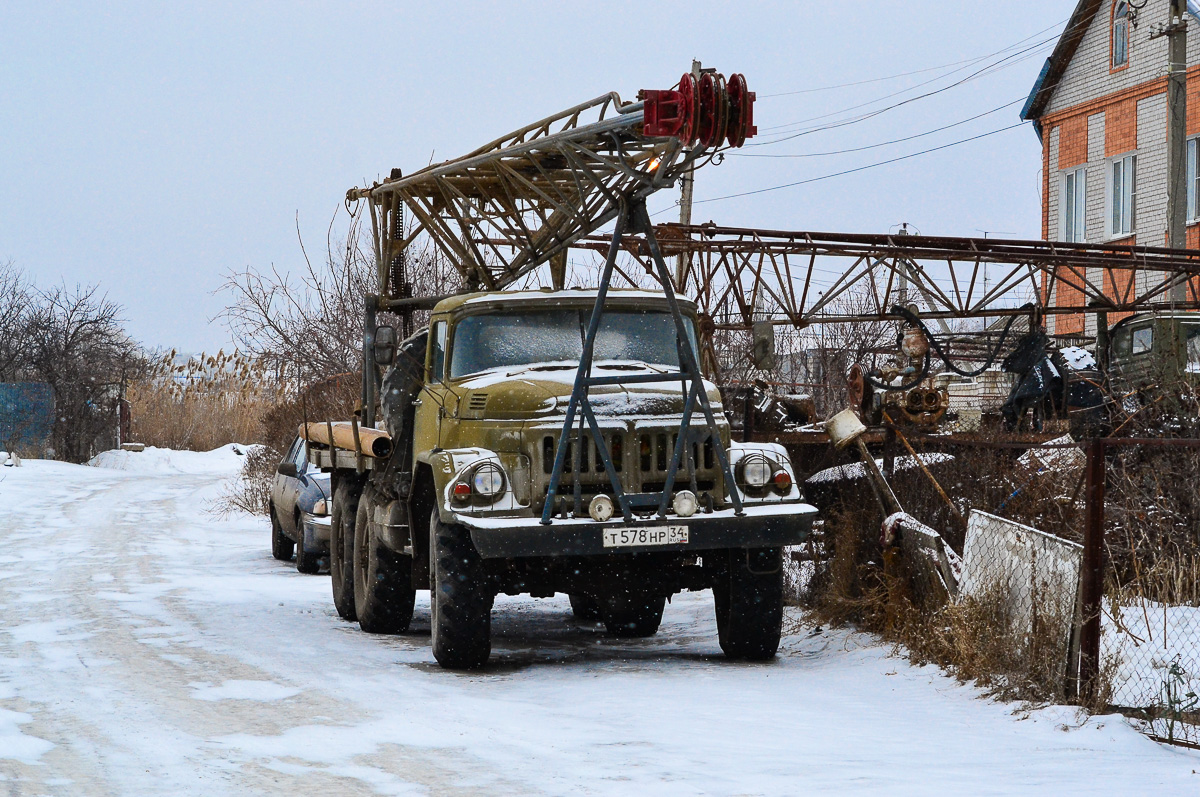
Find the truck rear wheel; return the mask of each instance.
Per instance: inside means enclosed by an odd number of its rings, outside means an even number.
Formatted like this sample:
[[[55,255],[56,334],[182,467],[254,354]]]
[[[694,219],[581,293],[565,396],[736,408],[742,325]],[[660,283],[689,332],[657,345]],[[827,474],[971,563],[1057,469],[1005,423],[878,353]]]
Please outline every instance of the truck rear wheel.
[[[369,525],[370,505],[369,500],[360,500],[356,514],[353,559],[353,587],[355,612],[362,630],[369,633],[402,633],[408,629],[413,613],[415,593],[412,583],[410,559],[387,548],[377,539]]]
[[[720,647],[728,658],[755,661],[770,659],[776,654],[781,637],[783,596],[782,551],[777,548],[751,550],[735,549],[727,551],[718,561],[716,582],[713,588]]]
[[[484,666],[490,654],[490,616],[494,598],[487,583],[482,561],[471,540],[467,529],[460,525],[442,523],[435,507],[430,520],[430,588],[432,652],[439,665],[448,669],[470,669]]]
[[[353,553],[354,531],[360,492],[351,480],[341,480],[334,494],[331,520],[330,569],[334,605],[341,617],[349,621],[358,620],[355,611],[353,577]]]
[[[273,504],[270,508],[271,534],[272,554],[275,559],[281,561],[290,561],[293,555],[295,543],[286,536],[277,518]]]
[[[636,638],[652,636],[657,632],[661,622],[666,600],[664,596],[656,596],[641,592],[623,592],[616,595],[603,597],[598,603],[599,612],[609,634],[621,638]]]
[[[577,593],[570,593],[569,599],[573,614],[576,619],[585,622],[598,622],[601,618],[599,606],[595,599],[589,596]]]

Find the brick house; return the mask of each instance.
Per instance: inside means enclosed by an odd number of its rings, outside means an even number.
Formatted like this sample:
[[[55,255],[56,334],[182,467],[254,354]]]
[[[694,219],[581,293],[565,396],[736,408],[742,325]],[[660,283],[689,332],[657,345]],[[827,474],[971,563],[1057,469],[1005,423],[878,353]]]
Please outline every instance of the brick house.
[[[1042,144],[1042,235],[1045,240],[1165,246],[1167,238],[1167,100],[1168,37],[1149,38],[1153,30],[1169,20],[1170,0],[1080,0],[1055,48],[1045,64],[1022,111],[1022,118],[1033,122]],[[1188,209],[1187,246],[1200,249],[1200,211],[1197,187],[1198,140],[1200,136],[1200,2],[1189,0],[1187,62],[1198,66],[1188,68]],[[1095,316],[1069,315],[1050,320],[1054,334],[1095,335]],[[1084,299],[1078,291],[1058,281],[1056,299],[1067,305]],[[1097,273],[1088,277],[1103,281],[1108,296],[1122,295],[1129,285],[1112,285],[1109,276]],[[1138,274],[1138,281],[1156,279],[1150,274]]]

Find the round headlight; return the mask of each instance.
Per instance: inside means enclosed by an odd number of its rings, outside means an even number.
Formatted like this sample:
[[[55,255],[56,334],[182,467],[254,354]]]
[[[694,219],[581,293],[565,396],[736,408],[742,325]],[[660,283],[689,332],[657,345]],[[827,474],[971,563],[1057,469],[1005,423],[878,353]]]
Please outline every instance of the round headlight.
[[[761,489],[769,483],[772,477],[773,468],[767,458],[761,455],[750,455],[744,459],[742,467],[742,478],[744,485],[752,489]]]
[[[698,498],[689,490],[681,490],[674,496],[672,505],[675,513],[681,517],[689,517],[695,514],[699,506]]]
[[[476,469],[472,480],[473,492],[481,497],[492,498],[500,494],[504,487],[504,475],[498,466],[492,463],[485,463]]]
[[[316,515],[327,515],[327,501],[323,498],[318,500],[314,504],[313,509],[311,514]]]

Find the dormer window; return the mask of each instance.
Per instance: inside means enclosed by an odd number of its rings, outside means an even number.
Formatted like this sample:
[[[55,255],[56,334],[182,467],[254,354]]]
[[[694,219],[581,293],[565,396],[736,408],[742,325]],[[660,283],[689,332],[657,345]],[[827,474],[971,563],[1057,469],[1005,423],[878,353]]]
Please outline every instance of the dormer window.
[[[1113,17],[1112,34],[1112,65],[1114,69],[1128,66],[1130,31],[1129,3],[1122,1],[1116,3]]]

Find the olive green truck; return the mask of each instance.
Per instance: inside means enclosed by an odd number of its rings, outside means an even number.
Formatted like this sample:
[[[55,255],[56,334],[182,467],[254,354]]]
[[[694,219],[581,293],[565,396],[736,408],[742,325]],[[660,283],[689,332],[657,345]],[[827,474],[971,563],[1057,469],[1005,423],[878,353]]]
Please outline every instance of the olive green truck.
[[[781,637],[784,548],[805,541],[817,511],[803,502],[787,453],[777,444],[733,442],[715,385],[702,382],[716,425],[691,420],[684,444],[678,444],[688,393],[680,377],[683,346],[696,352],[696,308],[678,299],[681,327],[662,293],[608,290],[591,358],[591,375],[614,377],[589,392],[598,435],[570,434],[555,500],[546,512],[551,477],[596,290],[464,293],[433,305],[428,326],[402,342],[368,310],[364,358],[368,363],[362,427],[354,426],[356,437],[366,437],[368,425],[388,433],[392,445],[384,457],[331,445],[333,435],[309,435],[312,460],[332,474],[331,574],[334,603],[341,616],[374,633],[403,633],[412,620],[416,589],[429,589],[433,656],[445,668],[481,667],[490,658],[490,616],[496,594],[568,595],[576,618],[603,624],[613,636],[642,637],[657,632],[668,597],[685,590],[713,590],[719,645],[731,659],[758,660],[774,657]],[[627,518],[612,492],[615,477],[627,496],[667,495],[661,502],[641,501]]]

